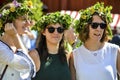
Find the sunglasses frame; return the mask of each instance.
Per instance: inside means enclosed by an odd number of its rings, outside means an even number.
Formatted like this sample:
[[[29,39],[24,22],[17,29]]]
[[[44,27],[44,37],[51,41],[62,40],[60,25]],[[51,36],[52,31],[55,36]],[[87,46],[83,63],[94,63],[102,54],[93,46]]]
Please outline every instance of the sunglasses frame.
[[[90,23],[90,24],[93,29],[97,29],[98,27],[99,25],[101,29],[105,29],[107,26],[107,24],[105,23],[101,23],[94,22]]]
[[[49,33],[54,33],[56,29],[57,31],[57,32],[61,34],[62,33],[64,32],[64,28],[63,27],[59,27],[55,28],[52,26],[48,26],[50,27],[47,27]]]

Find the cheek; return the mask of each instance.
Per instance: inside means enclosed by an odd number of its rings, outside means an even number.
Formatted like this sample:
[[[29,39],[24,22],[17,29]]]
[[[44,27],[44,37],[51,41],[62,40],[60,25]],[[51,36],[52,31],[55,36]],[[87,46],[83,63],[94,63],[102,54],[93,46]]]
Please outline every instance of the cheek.
[[[89,31],[88,35],[89,33],[89,35],[93,34],[94,30],[90,28]]]
[[[102,36],[105,32],[104,31],[106,30],[102,30]]]

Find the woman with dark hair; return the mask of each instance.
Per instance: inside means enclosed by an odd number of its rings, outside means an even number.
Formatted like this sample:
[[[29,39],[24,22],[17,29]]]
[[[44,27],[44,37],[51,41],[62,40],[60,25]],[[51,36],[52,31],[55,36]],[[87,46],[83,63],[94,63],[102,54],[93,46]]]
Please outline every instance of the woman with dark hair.
[[[35,78],[31,80],[71,80],[70,72],[69,69],[68,64],[69,54],[67,54],[66,50],[65,52],[64,43],[64,30],[68,29],[68,28],[70,25],[72,20],[70,16],[66,14],[62,14],[59,12],[56,12],[52,13],[45,15],[41,18],[39,22],[39,26],[40,30],[41,30],[39,34],[40,34],[38,43],[38,47],[34,50],[30,51],[30,53],[29,54],[34,57],[32,57],[35,63],[36,63],[38,68],[40,67],[40,69],[36,74]]]
[[[107,6],[105,8],[103,3],[98,3],[93,6],[88,8],[85,10],[81,10],[80,12],[81,16],[77,25],[76,29],[79,34],[79,38],[83,43],[80,47],[74,50],[73,51],[71,55],[70,62],[70,68],[72,76],[72,80],[117,80],[117,71],[119,74],[120,70],[120,50],[119,46],[109,43],[107,41],[108,34],[110,34],[110,28],[109,24],[112,20],[110,11],[112,8]]]

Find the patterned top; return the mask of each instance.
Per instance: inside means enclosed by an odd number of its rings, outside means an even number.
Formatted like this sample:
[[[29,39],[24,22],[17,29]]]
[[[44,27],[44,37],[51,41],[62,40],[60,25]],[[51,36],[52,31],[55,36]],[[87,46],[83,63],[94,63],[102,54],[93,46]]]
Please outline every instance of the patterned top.
[[[32,61],[28,56],[27,54],[26,56],[26,52],[25,54],[20,48],[15,54],[10,47],[6,44],[0,40],[0,75],[2,74],[4,69],[7,64],[8,66],[2,80],[31,80],[31,77],[34,77],[36,70],[35,72],[35,67],[33,62]]]

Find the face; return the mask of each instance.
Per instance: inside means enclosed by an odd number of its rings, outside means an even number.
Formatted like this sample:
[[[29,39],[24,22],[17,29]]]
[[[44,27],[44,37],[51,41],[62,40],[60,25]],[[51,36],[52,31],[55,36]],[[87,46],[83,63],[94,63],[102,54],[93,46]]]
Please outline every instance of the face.
[[[93,17],[93,21],[92,22],[89,26],[90,33],[89,36],[90,38],[88,39],[91,39],[93,41],[100,41],[102,37],[104,31],[107,26],[105,22],[97,15],[94,15]]]
[[[28,31],[30,26],[31,26],[30,19],[29,21],[26,15],[22,16],[21,16],[16,19],[15,18],[14,24],[19,35],[20,34],[26,34],[26,31]]]
[[[48,25],[43,33],[43,34],[46,38],[46,42],[51,44],[55,44],[56,45],[57,43],[58,45],[61,40],[63,36],[64,29],[61,25],[57,23],[58,24],[54,24]]]
[[[77,37],[77,35],[75,33],[73,28],[68,29],[70,30],[66,30],[64,35],[66,40],[72,45],[75,41]]]

